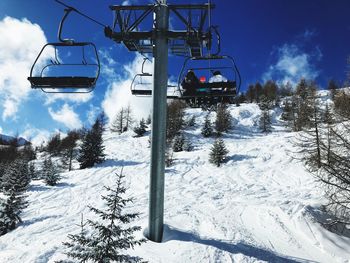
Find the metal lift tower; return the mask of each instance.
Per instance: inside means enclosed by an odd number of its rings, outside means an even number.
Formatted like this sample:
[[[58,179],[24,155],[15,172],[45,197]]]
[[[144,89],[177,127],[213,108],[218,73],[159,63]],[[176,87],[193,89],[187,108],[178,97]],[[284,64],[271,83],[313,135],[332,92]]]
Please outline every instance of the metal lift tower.
[[[210,48],[212,37],[210,31],[204,31],[205,22],[210,11],[214,6],[210,4],[196,5],[169,5],[166,0],[158,0],[155,4],[147,5],[115,6],[109,6],[115,14],[113,26],[105,28],[105,35],[118,43],[123,43],[129,51],[134,51],[142,53],[152,53],[154,58],[153,102],[152,118],[150,184],[149,209],[148,238],[153,241],[158,242],[162,242],[163,230],[164,206],[164,182],[165,160],[166,138],[167,94],[168,72],[168,57],[169,51],[176,55],[195,57],[202,56],[203,47]],[[178,19],[185,29],[175,31],[169,30],[169,19],[171,13]],[[142,22],[146,20],[151,14],[155,15],[151,18],[152,24],[149,31],[139,31],[138,29]],[[200,12],[198,25],[194,26],[192,22],[192,12]],[[186,17],[182,12],[187,11]]]

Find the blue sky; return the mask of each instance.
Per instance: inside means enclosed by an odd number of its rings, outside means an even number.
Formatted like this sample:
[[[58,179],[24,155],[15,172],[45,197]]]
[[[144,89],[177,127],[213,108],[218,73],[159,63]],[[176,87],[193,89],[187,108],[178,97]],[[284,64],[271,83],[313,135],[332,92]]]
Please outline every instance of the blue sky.
[[[55,42],[58,24],[63,14],[63,7],[52,1],[33,0],[29,1],[17,0],[0,0],[0,133],[22,135],[38,143],[55,130],[65,131],[69,128],[77,128],[89,125],[99,111],[103,109],[111,119],[121,107],[131,103],[136,117],[149,115],[151,101],[132,98],[129,91],[130,80],[140,67],[141,58],[127,51],[122,45],[118,45],[105,37],[102,28],[74,14],[67,21],[64,36],[83,41],[92,41],[97,45],[102,63],[102,73],[95,91],[87,96],[74,95],[64,96],[53,96],[31,90],[26,78],[36,54],[46,42]],[[295,83],[302,77],[315,79],[322,89],[329,79],[333,78],[342,83],[346,80],[346,60],[349,55],[350,39],[350,24],[347,13],[350,8],[350,2],[346,0],[246,0],[236,1],[212,0],[216,7],[212,14],[212,24],[218,24],[222,40],[222,53],[235,57],[243,79],[243,90],[251,83],[273,79],[277,81]],[[108,6],[112,4],[120,4],[124,1],[66,0],[67,4],[72,5],[107,25],[111,25],[113,16]],[[170,56],[169,61],[170,78],[175,79],[179,73],[183,59]],[[128,3],[143,4],[152,2],[145,0],[137,0]],[[200,1],[185,1],[171,1],[171,3],[200,3]],[[149,64],[147,68],[151,70],[153,65]]]

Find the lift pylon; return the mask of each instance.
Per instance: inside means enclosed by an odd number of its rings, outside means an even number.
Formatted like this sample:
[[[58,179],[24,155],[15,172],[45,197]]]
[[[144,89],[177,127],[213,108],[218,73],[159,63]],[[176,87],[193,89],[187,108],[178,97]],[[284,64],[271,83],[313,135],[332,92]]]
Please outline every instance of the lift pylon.
[[[161,242],[163,233],[164,201],[164,178],[165,164],[166,130],[167,91],[168,75],[168,55],[169,51],[176,55],[180,55],[190,57],[199,56],[203,56],[203,48],[211,48],[211,31],[206,31],[204,27],[209,11],[215,7],[211,4],[191,5],[168,5],[166,0],[159,0],[155,4],[143,5],[131,5],[127,6],[117,5],[110,6],[110,9],[115,13],[112,27],[105,27],[105,33],[106,37],[110,38],[117,43],[123,43],[129,51],[135,51],[143,54],[148,53],[153,54],[154,60],[153,91],[148,93],[152,94],[153,100],[153,104],[151,146],[151,163],[150,186],[148,236],[149,239],[156,242]],[[182,29],[178,30],[169,30],[169,19],[171,16],[177,19],[181,25]],[[197,25],[193,24],[192,13],[199,12],[199,21]]]

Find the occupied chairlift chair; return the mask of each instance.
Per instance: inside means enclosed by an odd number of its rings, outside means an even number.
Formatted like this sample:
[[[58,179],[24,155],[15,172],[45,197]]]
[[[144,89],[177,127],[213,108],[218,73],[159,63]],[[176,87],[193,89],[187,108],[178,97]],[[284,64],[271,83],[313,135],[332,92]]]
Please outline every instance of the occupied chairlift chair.
[[[71,11],[77,11],[73,8],[70,7],[65,9],[65,13],[59,25],[58,38],[60,42],[47,44],[42,48],[31,69],[28,79],[34,89],[38,88],[47,93],[87,93],[93,91],[100,73],[100,63],[96,47],[92,42],[76,42],[71,39],[62,39],[61,35],[64,22]],[[81,48],[81,61],[77,62],[64,62],[62,58],[60,58],[60,51],[66,48],[69,50],[66,54],[69,56],[75,56],[79,54],[74,53],[75,48]],[[42,66],[43,60],[42,56],[46,52],[51,52],[53,48],[54,54],[46,65]],[[88,54],[92,59],[87,60],[87,52],[90,51]],[[64,73],[62,75],[62,69]],[[38,69],[40,66],[41,70]]]
[[[211,105],[222,102],[234,103],[237,95],[238,95],[241,84],[241,78],[240,73],[233,58],[231,56],[221,55],[208,55],[210,56],[196,57],[188,57],[185,61],[178,79],[178,85],[181,96],[190,106],[195,107],[204,106],[202,104]],[[215,82],[210,83],[208,80],[209,76],[203,77],[205,76],[198,75],[204,72],[211,74],[216,71],[224,71],[230,74],[225,76],[229,81]],[[197,77],[200,77],[198,82],[189,83],[185,83],[184,80],[188,70],[191,70],[196,73]],[[189,67],[190,62],[196,62],[203,66],[203,61],[208,62],[208,66],[204,67]],[[223,66],[219,64],[222,61],[226,61],[227,65]],[[215,62],[220,65],[211,66]]]

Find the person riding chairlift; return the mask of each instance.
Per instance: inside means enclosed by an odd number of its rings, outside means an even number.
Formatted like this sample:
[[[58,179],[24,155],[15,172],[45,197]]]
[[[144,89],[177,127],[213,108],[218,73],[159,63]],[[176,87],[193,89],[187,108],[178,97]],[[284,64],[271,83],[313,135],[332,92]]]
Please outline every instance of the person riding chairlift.
[[[220,82],[226,82],[228,81],[226,77],[223,76],[219,70],[217,70],[213,72],[213,76],[209,79],[209,83]]]
[[[193,70],[189,69],[182,83],[182,86],[185,91],[184,92],[187,96],[187,94],[191,94],[195,93],[196,84],[200,83],[199,82],[199,81]]]

